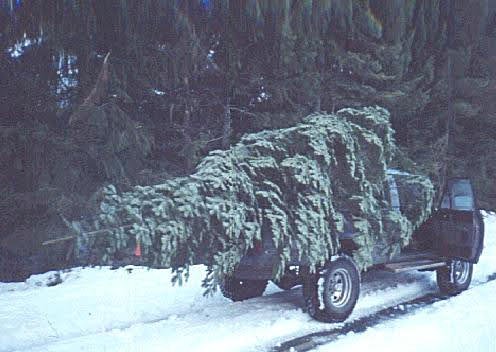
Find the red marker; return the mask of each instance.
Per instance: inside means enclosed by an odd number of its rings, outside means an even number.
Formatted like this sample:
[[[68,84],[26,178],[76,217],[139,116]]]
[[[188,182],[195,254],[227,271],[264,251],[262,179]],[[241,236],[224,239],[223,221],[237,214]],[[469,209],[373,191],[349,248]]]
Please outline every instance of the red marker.
[[[139,237],[137,240],[136,246],[134,251],[134,255],[138,257],[141,257],[141,247]]]

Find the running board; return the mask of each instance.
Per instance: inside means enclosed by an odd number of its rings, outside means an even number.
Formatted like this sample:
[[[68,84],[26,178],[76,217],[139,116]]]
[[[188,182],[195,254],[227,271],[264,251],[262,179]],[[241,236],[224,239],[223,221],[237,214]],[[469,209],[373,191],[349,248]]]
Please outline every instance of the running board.
[[[384,264],[383,268],[387,271],[398,273],[413,270],[419,270],[432,269],[448,265],[447,264],[446,261],[422,260],[406,262],[400,262]]]

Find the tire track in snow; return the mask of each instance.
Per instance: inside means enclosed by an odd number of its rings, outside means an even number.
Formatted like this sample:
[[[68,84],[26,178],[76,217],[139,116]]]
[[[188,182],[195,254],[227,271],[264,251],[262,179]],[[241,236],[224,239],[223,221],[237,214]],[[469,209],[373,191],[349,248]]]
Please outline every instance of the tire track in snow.
[[[341,336],[350,333],[360,333],[365,331],[369,328],[389,320],[393,320],[412,313],[420,309],[438,302],[447,300],[453,297],[440,294],[429,293],[423,296],[392,306],[383,309],[375,313],[358,318],[339,327],[331,330],[326,330],[309,334],[292,339],[279,344],[269,350],[273,352],[303,352],[310,351],[320,346],[331,343],[336,340]],[[487,276],[487,280],[470,285],[472,287],[477,287],[496,280],[496,272]]]
[[[48,346],[54,343],[61,342],[67,342],[73,340],[94,336],[110,333],[116,331],[124,331],[132,328],[138,325],[149,325],[169,320],[172,317],[169,316],[162,318],[151,319],[143,321],[128,323],[130,324],[122,324],[111,327],[107,327],[102,329],[98,331],[91,331],[86,333],[78,334],[69,334],[63,337],[64,338],[59,338],[57,330],[53,326],[51,322],[47,320],[50,327],[53,331],[55,335],[46,341],[44,341],[41,343],[33,343],[24,345],[19,348],[15,348],[11,350],[5,350],[5,352],[19,352],[27,350],[38,349]]]

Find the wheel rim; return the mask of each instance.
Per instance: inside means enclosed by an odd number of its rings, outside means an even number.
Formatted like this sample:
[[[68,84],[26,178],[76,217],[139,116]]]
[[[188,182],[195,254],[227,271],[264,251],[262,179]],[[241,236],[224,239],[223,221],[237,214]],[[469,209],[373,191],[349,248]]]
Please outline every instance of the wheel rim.
[[[454,282],[458,284],[465,284],[469,276],[470,266],[471,265],[467,262],[459,260],[456,260],[452,262],[452,266],[453,278]]]
[[[351,296],[352,286],[350,273],[346,269],[339,268],[331,273],[329,289],[329,293],[330,301],[332,305],[339,308],[345,306],[349,301]]]

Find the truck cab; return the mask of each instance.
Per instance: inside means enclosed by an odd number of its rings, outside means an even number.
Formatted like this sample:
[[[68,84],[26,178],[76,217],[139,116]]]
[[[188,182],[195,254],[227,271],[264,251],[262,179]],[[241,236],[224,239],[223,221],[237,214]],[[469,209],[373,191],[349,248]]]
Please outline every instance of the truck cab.
[[[484,225],[482,217],[478,209],[475,194],[470,180],[465,178],[451,178],[446,184],[441,197],[442,201],[439,207],[433,209],[432,213],[428,220],[415,231],[411,246],[405,247],[398,256],[382,265],[383,269],[394,272],[399,272],[411,270],[438,270],[455,265],[459,268],[463,267],[467,274],[472,271],[472,265],[477,263],[482,252],[484,237]],[[455,293],[468,287],[470,281],[466,281],[463,286],[458,286],[445,290],[445,293]],[[400,199],[398,200],[400,212],[402,208]],[[395,191],[391,190],[390,194],[394,197]],[[441,290],[446,285],[440,284]],[[396,202],[392,200],[393,207]]]

